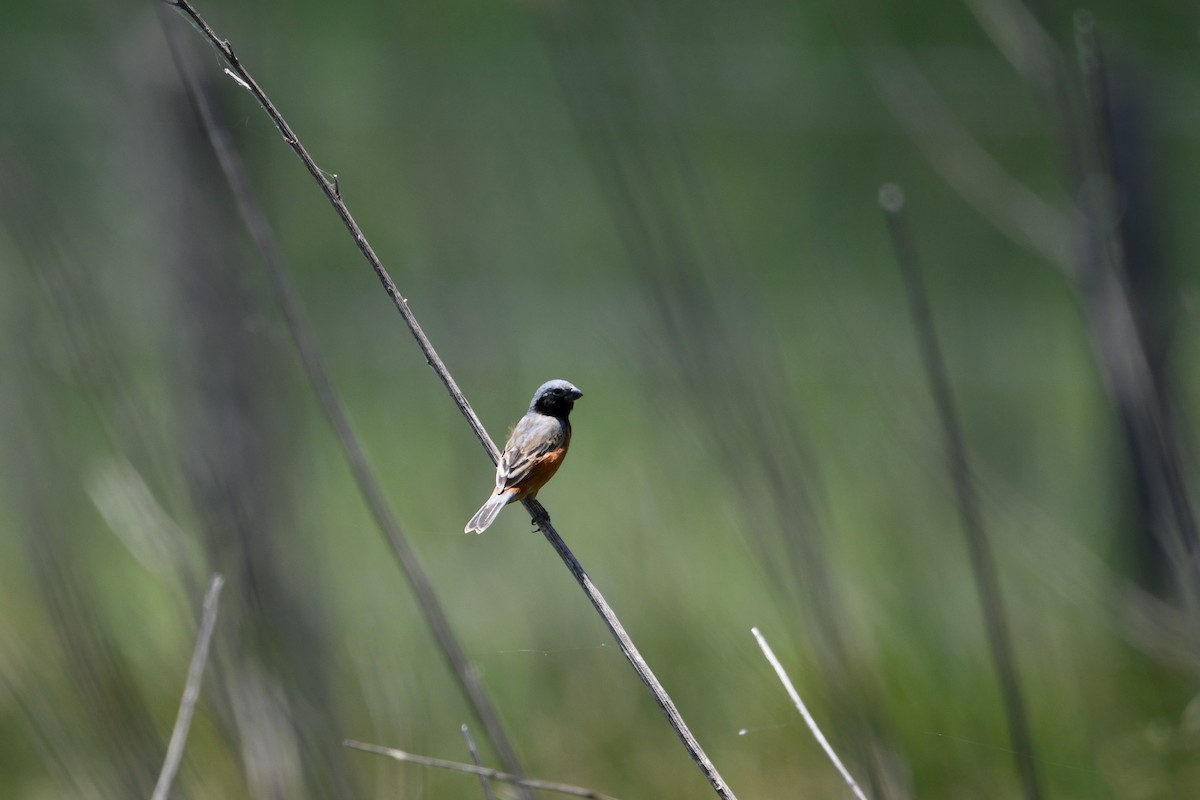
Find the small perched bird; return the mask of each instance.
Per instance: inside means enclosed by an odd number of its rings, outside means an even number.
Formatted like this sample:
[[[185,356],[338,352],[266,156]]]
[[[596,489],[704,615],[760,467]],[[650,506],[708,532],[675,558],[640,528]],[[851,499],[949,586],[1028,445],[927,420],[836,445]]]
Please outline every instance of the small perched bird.
[[[582,392],[566,380],[552,380],[540,386],[534,395],[528,410],[512,431],[497,467],[495,491],[466,525],[465,531],[481,533],[490,526],[504,506],[512,502],[533,498],[558,470],[567,453],[571,438],[569,416],[575,401],[583,396]]]

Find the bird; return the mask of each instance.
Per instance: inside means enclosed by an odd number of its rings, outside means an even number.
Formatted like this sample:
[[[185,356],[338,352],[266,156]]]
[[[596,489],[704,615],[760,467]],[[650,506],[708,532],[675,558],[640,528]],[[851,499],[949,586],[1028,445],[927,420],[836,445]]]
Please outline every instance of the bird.
[[[494,521],[502,509],[509,503],[535,498],[538,492],[559,469],[569,448],[572,432],[569,416],[575,402],[584,394],[568,381],[557,379],[542,384],[534,394],[527,412],[517,423],[509,437],[497,467],[495,488],[492,494],[466,525],[465,532],[483,533]]]

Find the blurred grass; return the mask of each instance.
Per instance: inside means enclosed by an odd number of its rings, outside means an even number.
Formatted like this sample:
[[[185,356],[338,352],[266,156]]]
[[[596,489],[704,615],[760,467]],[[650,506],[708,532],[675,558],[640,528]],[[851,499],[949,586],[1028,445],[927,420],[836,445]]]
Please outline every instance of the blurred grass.
[[[870,92],[855,55],[820,6],[653,4],[643,17],[587,6],[595,25],[563,45],[608,94],[567,95],[535,19],[549,7],[463,2],[424,5],[214,2],[200,7],[250,66],[340,189],[494,438],[502,437],[541,380],[563,376],[583,387],[571,459],[543,499],[739,797],[838,796],[842,790],[752,644],[751,624],[768,634],[834,745],[861,774],[853,728],[823,669],[812,620],[751,544],[766,518],[734,489],[714,447],[710,407],[683,381],[650,284],[622,242],[584,133],[608,126],[661,177],[671,174],[681,140],[738,256],[717,289],[728,293],[723,325],[753,369],[767,365],[805,439],[794,477],[811,491],[857,683],[883,722],[908,797],[1018,797],[1018,789],[931,409],[874,191],[886,179],[905,186],[996,549],[1049,798],[1167,798],[1197,793],[1196,670],[1154,660],[1123,636],[1122,594],[1134,572],[1127,482],[1115,418],[1093,364],[1080,309],[1052,270],[999,235],[941,183]],[[3,475],[0,562],[0,797],[122,796],[123,740],[166,743],[190,653],[199,589],[213,562],[185,477],[198,444],[179,434],[198,399],[193,377],[222,367],[197,361],[172,258],[187,245],[174,195],[219,208],[229,197],[180,181],[185,106],[163,104],[178,89],[148,2],[86,7],[56,2],[4,9],[0,37],[0,171]],[[205,57],[356,426],[531,772],[629,798],[702,797],[705,786],[555,557],[513,509],[483,538],[457,533],[490,486],[491,469],[335,220],[266,119]],[[272,482],[272,567],[304,605],[258,607],[266,625],[312,619],[320,648],[298,655],[282,630],[259,662],[263,703],[282,705],[302,744],[347,767],[351,786],[309,779],[307,796],[471,797],[473,781],[339,751],[345,736],[463,761],[459,724],[470,719],[309,395],[244,235],[228,218],[221,248],[247,304],[235,318],[273,367],[254,384]],[[1196,16],[1183,7],[1110,3],[1093,7],[1106,43],[1136,69],[1154,108],[1175,370],[1185,432],[1194,424],[1198,229]],[[991,154],[1056,206],[1066,206],[1060,142],[1036,94],[1009,70],[962,9],[912,3],[877,9]],[[179,785],[192,797],[252,796],[247,754],[223,699],[255,646],[230,635],[203,696]],[[184,534],[182,564],[149,570],[107,526],[88,494],[89,475],[124,458],[132,463]],[[129,681],[153,723],[97,719],[52,606],[66,596],[88,611],[80,635],[111,653],[115,672],[93,675],[101,689]],[[640,46],[667,67],[678,105],[646,111]],[[690,195],[671,185],[666,210],[686,220]],[[227,602],[253,608],[254,588],[232,580]],[[84,375],[98,364],[114,392],[99,397]],[[45,580],[45,549],[70,585]],[[690,242],[712,242],[714,232],[684,225]],[[714,362],[709,380],[718,388],[729,367]],[[1053,34],[1070,41],[1066,13]]]

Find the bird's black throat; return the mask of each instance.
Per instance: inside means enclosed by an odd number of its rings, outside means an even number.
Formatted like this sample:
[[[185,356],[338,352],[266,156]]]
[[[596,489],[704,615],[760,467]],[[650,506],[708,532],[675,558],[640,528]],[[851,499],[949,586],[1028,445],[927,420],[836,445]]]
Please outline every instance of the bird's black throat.
[[[544,415],[567,421],[575,401],[564,396],[558,396],[551,394],[545,394],[538,398],[534,404],[534,410]]]

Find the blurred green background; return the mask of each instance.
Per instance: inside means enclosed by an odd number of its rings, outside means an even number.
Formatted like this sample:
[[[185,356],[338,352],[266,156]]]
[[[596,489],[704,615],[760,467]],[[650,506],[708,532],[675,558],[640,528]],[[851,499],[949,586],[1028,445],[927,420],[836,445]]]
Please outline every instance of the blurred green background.
[[[198,10],[234,47],[339,190],[494,439],[502,439],[541,381],[561,376],[581,387],[571,458],[541,499],[739,798],[850,796],[789,703],[749,632],[761,627],[836,749],[873,798],[1032,797],[1019,775],[947,465],[946,450],[877,192],[889,180],[902,185],[1003,595],[1044,798],[1200,797],[1200,592],[1186,550],[1198,390],[1196,254],[1200,253],[1200,11],[1183,1],[1105,2],[1090,7],[1105,63],[1099,79],[1080,67],[1076,7],[1052,3],[512,2],[199,2]],[[489,765],[497,762],[365,506],[298,361],[261,264],[167,49],[162,20],[181,33],[246,164],[326,362],[374,468],[529,773],[627,798],[693,798],[712,794],[558,558],[515,507],[482,537],[460,532],[492,486],[493,470],[343,227],[271,123],[193,28],[150,2],[47,2],[0,10],[0,475],[0,797],[148,797],[166,750],[210,573],[226,575],[216,640],[175,796],[196,798],[483,797],[478,781],[343,749],[344,737],[466,762],[460,724],[469,723]],[[1162,464],[1175,457],[1184,490],[1171,495]],[[1120,322],[1131,306],[1140,326],[1136,340]]]

